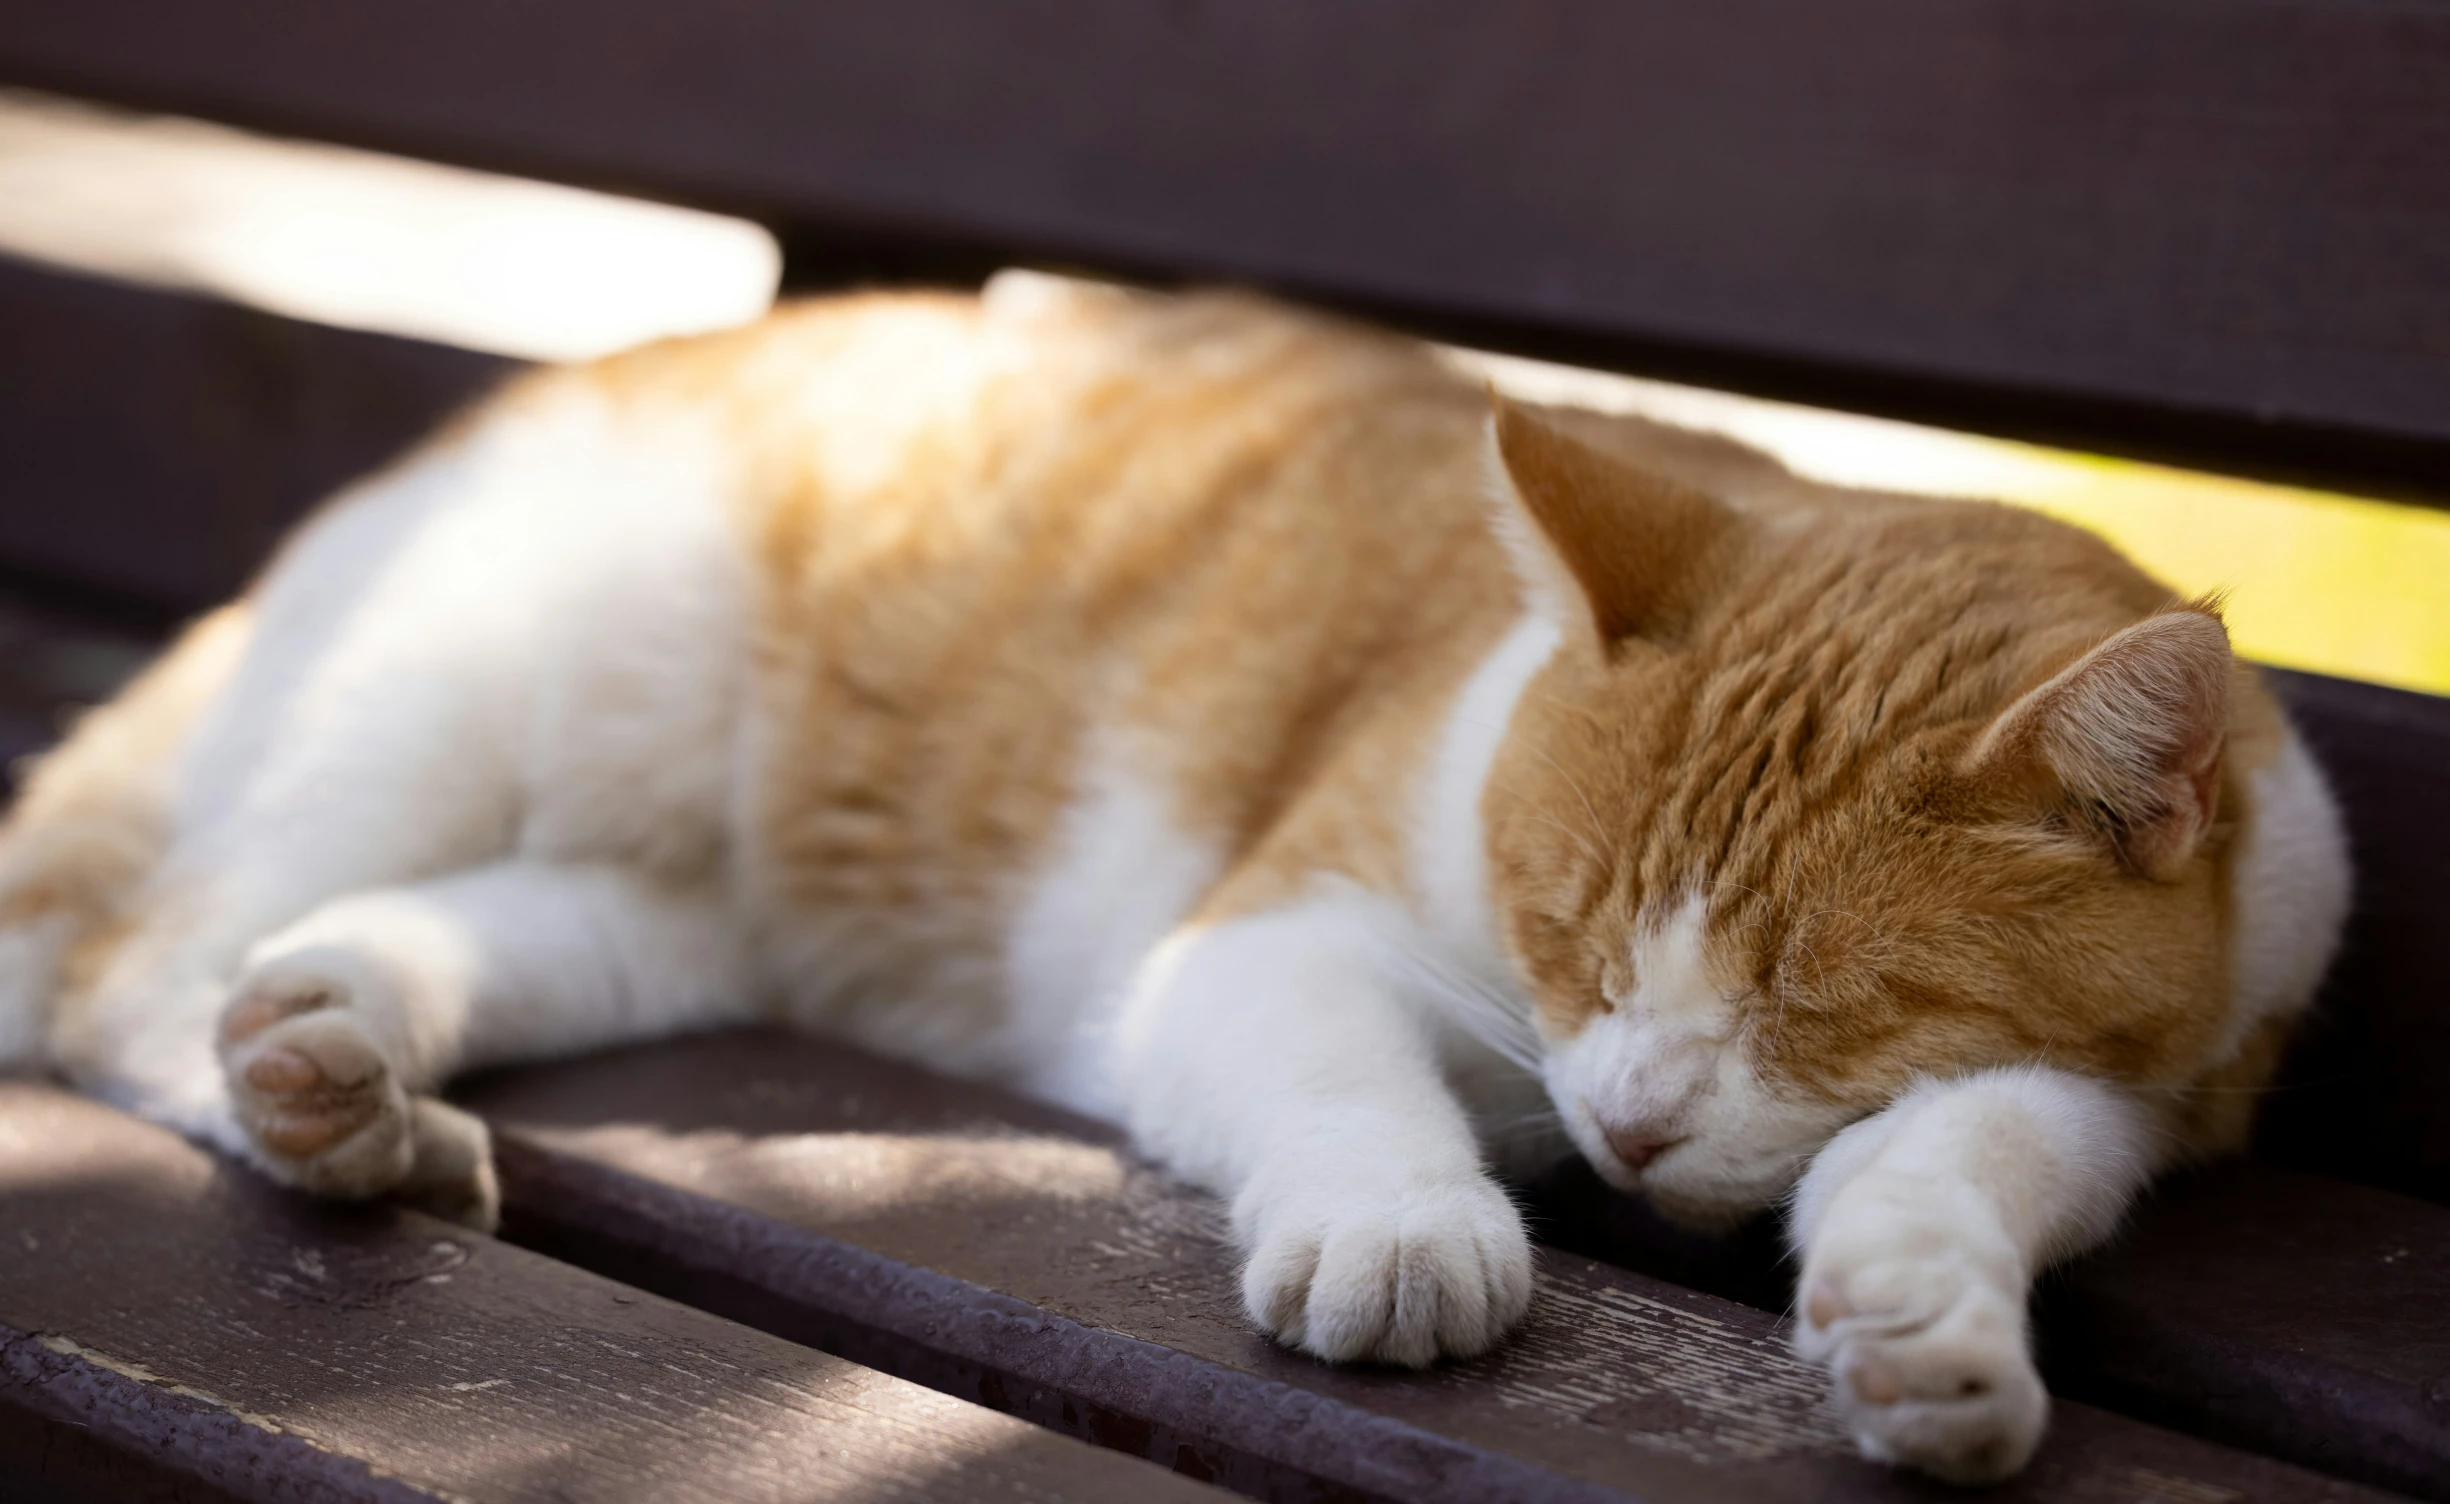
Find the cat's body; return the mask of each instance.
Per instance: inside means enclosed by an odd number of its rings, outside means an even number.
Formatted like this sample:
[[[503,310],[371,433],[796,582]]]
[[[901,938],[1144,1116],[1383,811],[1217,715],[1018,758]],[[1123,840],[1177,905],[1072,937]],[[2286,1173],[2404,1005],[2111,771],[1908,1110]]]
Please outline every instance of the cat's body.
[[[0,843],[0,1044],[321,1190],[485,1199],[482,1132],[425,1096],[458,1069],[772,1015],[942,1068],[997,1078],[1128,1124],[1152,1153],[1233,1199],[1253,1317],[1322,1356],[1420,1362],[1495,1341],[1530,1296],[1529,1244],[1487,1161],[1563,1142],[1513,1126],[1544,1104],[1607,1176],[1704,1220],[1758,1208],[1796,1184],[1807,1297],[1801,1333],[1870,1450],[1966,1477],[2016,1466],[2043,1421],[2022,1332],[2023,1291],[2040,1262],[2098,1237],[2152,1167],[2239,1141],[2250,1101],[2327,960],[2346,895],[2337,824],[2314,767],[2218,630],[2084,536],[2006,509],[1824,491],[1731,444],[1639,423],[1505,412],[1423,350],[1235,298],[1156,300],[1016,278],[984,299],[878,298],[804,307],[749,330],[529,379],[319,517],[264,578],[42,765]]]

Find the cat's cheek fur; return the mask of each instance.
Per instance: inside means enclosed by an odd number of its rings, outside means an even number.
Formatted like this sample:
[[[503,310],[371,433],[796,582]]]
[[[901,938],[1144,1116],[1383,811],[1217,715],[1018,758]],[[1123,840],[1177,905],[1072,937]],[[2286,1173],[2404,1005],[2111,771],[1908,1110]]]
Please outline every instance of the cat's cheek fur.
[[[2036,1271],[2107,1236],[2157,1157],[2148,1114],[2124,1093],[2103,1083],[2046,1068],[2011,1068],[1926,1084],[1831,1140],[1803,1179],[1795,1198],[1792,1235],[1802,1257],[1796,1350],[1829,1370],[1833,1401],[1868,1458],[1912,1465],[1952,1481],[1981,1482],[2006,1477],[2030,1458],[2047,1422],[2047,1399],[2030,1354],[2025,1301]]]
[[[1637,980],[1629,994],[1589,1019],[1571,1039],[1552,1041],[1542,1070],[1551,1097],[1573,1143],[1604,1178],[1621,1190],[1640,1192],[1672,1216],[1691,1224],[1720,1227],[1769,1205],[1786,1191],[1814,1150],[1854,1114],[1843,1105],[1777,1090],[1759,1072],[1741,1033],[1735,989],[1713,974],[1706,955],[1704,906],[1693,900],[1646,928],[1632,947],[1626,972]],[[1629,1164],[1618,1148],[1639,1142],[1659,1146],[1645,1165]]]

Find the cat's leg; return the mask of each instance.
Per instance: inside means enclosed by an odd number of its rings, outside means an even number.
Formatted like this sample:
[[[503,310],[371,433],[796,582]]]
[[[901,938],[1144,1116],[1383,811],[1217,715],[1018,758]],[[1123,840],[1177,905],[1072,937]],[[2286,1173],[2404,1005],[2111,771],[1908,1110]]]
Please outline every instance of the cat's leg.
[[[1995,1071],[1918,1089],[1835,1138],[1817,1158],[1797,1193],[1792,1232],[1803,1258],[1797,1350],[1829,1368],[1835,1401],[1866,1454],[1959,1481],[1991,1481],[2022,1467],[2043,1434],[2049,1402],[2030,1355],[2026,1301],[2038,1270],[2105,1238],[2153,1167],[2157,1148],[2147,1114],[2119,1089],[2047,1068]]]
[[[168,846],[178,771],[195,723],[234,671],[248,637],[248,608],[241,604],[217,611],[189,628],[171,650],[112,699],[82,716],[63,742],[34,763],[0,833],[0,1069],[39,1060],[48,1036],[54,1004],[77,957],[121,921]]]
[[[1128,1117],[1140,1141],[1179,1171],[1230,1197],[1234,1229],[1246,1255],[1243,1294],[1251,1318],[1282,1341],[1330,1360],[1373,1360],[1415,1366],[1488,1349],[1525,1313],[1531,1292],[1531,1247],[1519,1213],[1485,1169],[1466,1115],[1441,1076],[1430,1031],[1372,965],[1381,917],[1359,898],[1328,900],[1182,932],[1161,948],[1141,975],[1119,1032],[1117,1065],[1128,1092]]]
[[[463,1069],[539,1058],[750,1018],[755,1006],[736,916],[715,887],[673,888],[624,868],[514,860],[420,885],[359,893],[330,902],[257,944],[247,955],[219,1020],[217,1042],[235,1116],[257,1159],[279,1179],[325,1193],[354,1196],[396,1192],[480,1225],[493,1215],[490,1155],[481,1124],[429,1096],[447,1077]]]

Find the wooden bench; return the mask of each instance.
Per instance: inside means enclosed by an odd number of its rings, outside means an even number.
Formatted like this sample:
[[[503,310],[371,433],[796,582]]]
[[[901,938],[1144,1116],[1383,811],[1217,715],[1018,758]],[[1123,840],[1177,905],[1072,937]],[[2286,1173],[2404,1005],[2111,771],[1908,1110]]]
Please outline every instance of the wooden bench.
[[[0,13],[0,78],[746,211],[782,229],[802,285],[919,269],[960,275],[1029,253],[1157,276],[1231,274],[1504,347],[1993,429],[2443,498],[2450,471],[2450,202],[2435,190],[2450,125],[2450,17],[2411,6],[2188,0],[1876,0],[1837,16],[1788,0],[1679,12],[1567,0],[1516,9],[915,3],[888,8],[720,7],[517,5],[93,0]],[[1855,1461],[1781,1335],[1788,1276],[1767,1226],[1708,1243],[1674,1233],[1570,1164],[1525,1189],[1547,1246],[1530,1330],[1493,1358],[1420,1376],[1325,1369],[1268,1346],[1241,1319],[1215,1209],[1131,1161],[1101,1126],[810,1041],[739,1035],[467,1083],[501,1136],[506,1242],[387,1211],[316,1208],[107,1110],[34,1085],[0,1087],[0,1498],[1162,1497],[1171,1471],[1266,1498],[1906,1499],[1934,1490]],[[2450,1497],[2450,702],[2332,679],[2279,676],[2348,804],[2361,882],[2348,948],[2246,1161],[2162,1189],[2117,1246],[2049,1283],[2036,1311],[2058,1418],[2041,1458],[2001,1496],[2047,1500]],[[508,370],[500,359],[1,265],[0,386],[0,752],[31,751],[177,616],[232,590],[292,516]]]
[[[818,1498],[1193,1501],[1214,1492],[1166,1472],[418,1214],[389,1208],[318,1205],[285,1193],[163,1131],[45,1085],[0,1084],[0,1481],[9,1500],[231,1499],[797,1501]]]

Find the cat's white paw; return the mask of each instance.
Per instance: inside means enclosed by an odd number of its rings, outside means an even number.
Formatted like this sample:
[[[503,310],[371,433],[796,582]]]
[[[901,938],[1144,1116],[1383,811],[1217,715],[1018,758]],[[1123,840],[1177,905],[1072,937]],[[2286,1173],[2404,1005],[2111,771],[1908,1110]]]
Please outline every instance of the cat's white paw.
[[[396,999],[370,995],[393,985],[381,971],[343,952],[321,947],[250,965],[221,1014],[218,1043],[232,1110],[257,1158],[279,1180],[325,1194],[350,1197],[388,1196],[488,1233],[498,1225],[500,1200],[487,1129],[480,1119],[430,1097],[412,1097],[361,1016],[368,1006],[392,1007]]]
[[[1475,1167],[1443,1176],[1389,1179],[1373,1167],[1347,1177],[1315,1164],[1291,1177],[1257,1179],[1236,1202],[1236,1222],[1250,1255],[1242,1277],[1246,1308],[1255,1322],[1283,1342],[1331,1361],[1372,1361],[1420,1368],[1444,1356],[1470,1356],[1491,1348],[1526,1312],[1532,1289],[1532,1250],[1519,1213],[1499,1187]]]
[[[2048,1416],[2048,1397],[2029,1355],[2024,1291],[1960,1250],[1902,1238],[1906,1246],[1887,1250],[1857,1239],[1840,1248],[1816,1248],[1805,1272],[1795,1344],[1800,1355],[1828,1369],[1835,1403],[1867,1458],[1911,1466],[1955,1483],[2001,1480],[2024,1466],[2041,1439]]]
[[[381,983],[360,967],[287,957],[249,968],[234,989],[221,1017],[218,1042],[234,1114],[265,1165],[279,1179],[325,1194],[362,1197],[388,1192],[406,1179],[416,1156],[409,1098],[386,1055],[355,1013],[370,1001],[361,994]]]

